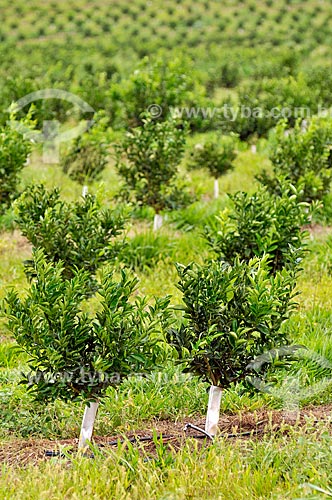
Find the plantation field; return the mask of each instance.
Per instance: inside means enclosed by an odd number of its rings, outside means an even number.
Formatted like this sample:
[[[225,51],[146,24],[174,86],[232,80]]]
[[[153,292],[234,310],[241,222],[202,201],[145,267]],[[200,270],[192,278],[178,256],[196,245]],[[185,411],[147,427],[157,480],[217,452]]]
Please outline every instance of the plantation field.
[[[0,487],[0,499],[262,499],[315,499],[332,497],[331,455],[332,287],[332,126],[331,3],[324,0],[204,1],[49,1],[0,1]],[[215,434],[208,387],[221,390],[219,433]],[[83,415],[86,402],[100,404],[93,429]],[[77,125],[80,133],[70,142],[60,138]]]
[[[2,457],[12,465],[3,469],[1,484],[2,498],[44,498],[51,494],[57,497],[76,498],[93,493],[96,498],[188,498],[288,498],[310,498],[310,488],[300,486],[306,482],[326,487],[329,483],[330,436],[328,432],[330,407],[325,407],[316,424],[313,415],[294,427],[284,412],[280,415],[287,420],[272,431],[266,428],[266,434],[243,441],[219,439],[207,449],[198,447],[199,443],[187,443],[176,452],[160,442],[156,433],[154,449],[139,452],[134,444],[125,449],[94,448],[95,460],[70,458],[70,470],[66,465],[68,459],[51,459],[51,463],[21,470],[16,467],[34,461],[36,454],[42,459],[44,449],[55,449],[51,442],[32,441],[28,450],[20,439],[38,438],[65,439],[64,449],[75,442],[67,440],[78,435],[82,405],[56,402],[45,407],[33,402],[23,386],[17,384],[20,371],[25,368],[25,356],[12,351],[13,342],[3,329],[1,348],[1,387]],[[101,407],[94,434],[103,436],[130,435],[135,431],[145,430],[145,435],[152,435],[153,428],[163,429],[158,422],[178,422],[176,429],[178,434],[186,421],[201,423],[207,402],[205,385],[171,367],[140,381],[128,379],[116,396],[112,390]],[[151,233],[151,216],[131,221],[129,233],[133,245],[132,256],[133,262],[141,256],[147,265],[136,271],[140,279],[139,293],[161,296],[171,293],[173,305],[180,301],[179,292],[175,287],[177,279],[173,261],[187,262],[207,258],[209,251],[201,235],[206,215],[210,216],[228,203],[224,193],[217,203],[211,199],[212,183],[203,172],[198,172],[189,179],[191,184],[200,187],[202,200],[183,211],[175,211],[157,236]],[[300,290],[299,307],[291,322],[291,338],[329,359],[331,355],[331,303],[330,290],[332,278],[328,269],[331,249],[326,244],[330,231],[328,226],[317,225],[312,227],[309,246],[311,250],[304,263],[304,271],[298,285]],[[31,256],[31,247],[17,231],[6,229],[1,234],[1,282],[2,296],[11,284],[21,291],[26,285],[22,262]],[[233,387],[222,400],[222,415],[234,415],[249,411],[258,412],[254,420],[268,426],[270,417],[261,411],[274,408],[282,410],[285,401],[262,393],[247,394],[240,388]],[[234,171],[222,178],[220,192],[255,188],[254,175],[262,164],[269,164],[264,151],[254,154],[246,150],[239,153]],[[41,165],[39,154],[35,154],[31,165],[23,172],[22,183],[42,180],[47,186],[60,185],[67,200],[80,196],[79,187],[64,176],[57,166]],[[318,388],[311,393],[302,389],[301,405],[323,405],[331,402],[330,390]],[[304,387],[314,386],[325,373],[316,373],[316,366],[304,368],[300,364],[292,369],[299,374]],[[103,176],[105,203],[109,203],[107,192],[109,178],[115,179],[110,165]],[[257,427],[236,422],[224,432],[239,432]],[[155,246],[152,263],[140,248],[143,243]],[[7,215],[7,226],[12,223]]]
[[[174,48],[179,45],[195,48],[224,44],[234,46],[254,47],[264,45],[275,47],[288,43],[292,48],[304,46],[310,50],[320,47],[328,48],[331,40],[330,25],[332,13],[330,2],[315,0],[301,2],[290,0],[267,1],[262,2],[225,0],[222,4],[216,0],[197,2],[168,0],[162,4],[156,1],[146,2],[137,0],[128,4],[115,0],[104,2],[95,0],[88,5],[82,0],[44,2],[34,1],[27,4],[20,1],[13,3],[2,0],[0,7],[2,16],[1,37],[2,42],[16,42],[21,45],[46,44],[50,41],[84,44],[89,45],[99,39],[116,48],[130,47],[134,51],[138,50],[141,52],[162,47]]]

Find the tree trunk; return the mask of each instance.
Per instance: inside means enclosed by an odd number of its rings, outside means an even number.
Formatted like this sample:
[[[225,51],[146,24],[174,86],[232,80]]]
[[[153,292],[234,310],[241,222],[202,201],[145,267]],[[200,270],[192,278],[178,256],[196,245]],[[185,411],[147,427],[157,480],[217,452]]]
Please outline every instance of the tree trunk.
[[[154,219],[153,231],[157,231],[158,230],[162,227],[163,220],[163,216],[159,214],[155,214]]]
[[[217,199],[219,196],[219,181],[216,177],[214,180],[214,199]]]
[[[218,426],[220,410],[220,406],[222,394],[222,388],[212,385],[211,384],[209,392],[209,397],[207,413],[205,427],[205,431],[213,437],[218,431]]]
[[[87,442],[90,441],[93,433],[94,424],[99,404],[99,400],[95,402],[90,402],[89,405],[86,405],[82,422],[80,435],[78,447],[79,450],[84,450],[87,446]]]

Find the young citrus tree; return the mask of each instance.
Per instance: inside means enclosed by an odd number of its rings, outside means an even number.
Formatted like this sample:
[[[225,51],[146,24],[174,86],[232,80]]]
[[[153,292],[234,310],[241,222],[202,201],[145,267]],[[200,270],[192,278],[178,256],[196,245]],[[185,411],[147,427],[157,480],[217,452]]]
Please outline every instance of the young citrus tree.
[[[111,141],[109,126],[109,121],[104,112],[98,112],[94,117],[94,123],[90,129],[76,138],[67,152],[61,156],[61,163],[63,171],[71,178],[83,185],[92,181],[99,179],[108,162],[109,154],[109,149]]]
[[[19,132],[14,129],[9,125],[5,125],[0,130],[0,213],[2,213],[9,208],[12,202],[18,195],[18,187],[19,175],[26,163],[31,150],[31,142],[23,137]]]
[[[219,194],[219,178],[234,168],[233,162],[236,157],[235,146],[233,138],[229,137],[224,137],[222,141],[216,142],[209,141],[202,144],[196,144],[192,151],[190,152],[187,164],[190,170],[205,168],[214,179],[214,199],[218,198]]]
[[[142,59],[131,75],[118,83],[113,84],[111,88],[111,96],[114,103],[114,107],[119,109],[119,113],[122,117],[121,121],[123,126],[132,128],[143,125],[144,114],[150,109],[155,120],[162,121],[169,119],[176,107],[185,108],[205,106],[205,89],[199,82],[199,74],[195,73],[194,66],[188,57],[171,57],[163,53],[155,57],[146,57]],[[201,117],[187,116],[192,128],[204,128],[206,120]]]
[[[286,77],[284,78],[261,78],[245,82],[238,88],[238,99],[235,108],[234,120],[230,121],[226,124],[226,129],[234,132],[238,134],[241,140],[245,140],[254,135],[259,137],[267,135],[268,131],[277,125],[278,122],[285,117],[289,127],[293,127],[298,117],[298,109],[308,109],[313,114],[317,112],[319,100],[318,101],[317,91],[309,87],[303,78]]]
[[[183,310],[183,318],[180,328],[168,330],[168,342],[176,349],[180,363],[184,366],[185,371],[193,373],[211,385],[206,423],[206,431],[213,436],[217,431],[222,390],[226,390],[233,384],[245,379],[250,372],[249,364],[257,356],[268,351],[288,344],[287,334],[284,325],[295,307],[295,272],[284,269],[277,272],[275,276],[270,275],[267,258],[254,258],[246,262],[235,259],[232,265],[219,260],[200,265],[193,262],[187,266],[176,265],[180,279],[178,287],[182,294],[183,305],[178,308]]]
[[[298,120],[293,130],[288,130],[288,124],[284,121],[280,122],[276,129],[276,133],[270,157],[273,165],[273,175],[271,176],[264,171],[258,176],[258,180],[263,184],[267,186],[270,192],[280,194],[281,190],[280,182],[278,178],[282,175],[302,191],[301,198],[306,201],[318,200],[322,199],[325,194],[329,192],[332,178],[332,122],[331,118],[313,117],[308,125],[303,123],[303,120]]]
[[[272,275],[286,267],[296,266],[301,260],[305,253],[305,244],[308,233],[302,228],[311,221],[310,206],[304,202],[299,202],[297,190],[290,184],[284,182],[281,196],[271,195],[267,189],[262,187],[254,193],[238,192],[233,195],[229,195],[232,205],[215,218],[206,229],[206,237],[215,254],[223,260],[232,263],[236,257],[247,262],[255,256],[260,257],[267,255],[269,269]]]
[[[62,262],[52,263],[47,261],[42,250],[36,250],[33,261],[35,276],[25,297],[20,297],[16,291],[10,291],[5,300],[5,310],[8,320],[8,327],[19,345],[28,355],[30,371],[22,380],[38,400],[44,403],[58,398],[65,401],[82,401],[87,404],[82,424],[79,447],[83,448],[92,435],[93,426],[99,402],[105,395],[107,387],[115,387],[128,376],[148,372],[155,367],[163,351],[161,341],[161,324],[169,318],[168,308],[169,298],[156,299],[153,305],[148,305],[146,299],[135,295],[138,281],[122,271],[118,282],[108,269],[98,286],[100,305],[94,316],[82,311],[82,303],[86,298],[84,292],[89,280],[89,273],[83,270],[76,271],[68,281]]]
[[[103,263],[113,261],[123,243],[117,239],[123,231],[126,219],[121,209],[114,210],[102,208],[100,203],[95,196],[89,195],[75,202],[66,202],[60,198],[60,193],[58,189],[47,190],[43,185],[29,186],[15,204],[16,221],[23,234],[30,241],[34,248],[42,248],[47,259],[55,263],[62,261],[64,270],[63,276],[69,278],[73,277],[77,269],[83,269],[89,273],[92,286],[96,271]],[[27,265],[28,272],[30,263],[28,260]]]
[[[116,146],[116,169],[124,181],[122,193],[127,199],[138,205],[146,205],[152,207],[155,212],[155,219],[154,228],[158,229],[163,221],[159,213],[164,210],[173,208],[174,204],[180,205],[188,201],[188,194],[177,187],[178,166],[184,153],[186,130],[173,119],[161,122],[157,122],[149,116],[143,120],[143,125],[127,132],[121,143]]]

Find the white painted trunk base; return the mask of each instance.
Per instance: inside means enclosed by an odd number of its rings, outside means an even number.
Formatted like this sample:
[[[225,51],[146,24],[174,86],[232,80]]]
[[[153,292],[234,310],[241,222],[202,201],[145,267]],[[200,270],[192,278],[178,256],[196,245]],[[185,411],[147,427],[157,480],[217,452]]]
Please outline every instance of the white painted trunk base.
[[[257,148],[256,144],[252,144],[251,147],[251,152],[254,154],[256,154],[257,150]]]
[[[93,402],[88,405],[90,406],[86,405],[82,422],[78,447],[79,451],[87,447],[87,441],[91,441],[94,425],[95,420],[99,404],[99,402]]]
[[[219,181],[218,179],[214,179],[214,197],[216,200],[219,196]]]
[[[82,197],[85,198],[87,196],[88,192],[88,186],[86,185],[84,185],[82,189]]]
[[[153,231],[156,231],[162,227],[163,221],[163,216],[159,214],[155,214],[154,218]]]
[[[220,411],[220,406],[222,394],[222,389],[219,387],[211,385],[210,387],[207,413],[205,427],[205,431],[212,436],[216,435],[218,431],[218,426]]]
[[[306,119],[303,119],[303,120],[301,124],[301,130],[303,133],[307,131],[307,129],[308,123]]]

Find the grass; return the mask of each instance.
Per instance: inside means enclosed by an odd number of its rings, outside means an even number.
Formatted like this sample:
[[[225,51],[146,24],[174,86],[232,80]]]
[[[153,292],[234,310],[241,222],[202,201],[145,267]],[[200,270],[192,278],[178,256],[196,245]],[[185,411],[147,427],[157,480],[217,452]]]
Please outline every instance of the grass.
[[[305,430],[294,432],[290,427],[286,434],[272,438],[267,437],[260,441],[229,441],[220,439],[207,448],[199,449],[197,443],[189,442],[177,453],[169,451],[155,436],[156,454],[152,455],[140,452],[131,445],[122,445],[116,450],[100,451],[94,447],[95,458],[93,460],[79,457],[68,460],[53,459],[51,463],[37,467],[29,467],[25,469],[3,468],[0,483],[0,499],[13,499],[80,498],[91,497],[97,499],[111,498],[122,499],[191,499],[206,498],[239,500],[248,498],[252,499],[319,498],[308,484],[327,488],[331,480],[331,452],[332,438],[324,429],[308,423]]]
[[[25,280],[24,270],[22,265],[22,261],[30,257],[31,253],[30,245],[23,239],[18,231],[14,230],[15,231],[4,232],[1,234],[0,245],[1,262],[0,267],[1,267],[0,278],[0,298],[3,296],[6,286],[10,285],[19,288],[24,286]]]

